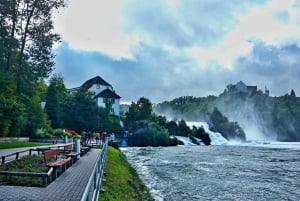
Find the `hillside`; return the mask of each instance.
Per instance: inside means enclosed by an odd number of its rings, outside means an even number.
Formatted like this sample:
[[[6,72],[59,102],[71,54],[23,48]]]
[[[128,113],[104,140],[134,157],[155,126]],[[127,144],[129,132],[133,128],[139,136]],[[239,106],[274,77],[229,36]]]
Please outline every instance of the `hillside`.
[[[219,109],[220,112],[230,120],[237,122],[245,131],[247,140],[268,140],[291,141],[300,141],[300,136],[299,132],[300,128],[300,98],[295,96],[296,95],[293,89],[290,94],[277,97],[272,97],[268,95],[268,90],[264,93],[256,88],[243,88],[246,90],[241,90],[238,86],[239,82],[235,85],[228,85],[224,92],[218,96],[196,97],[187,96],[177,98],[171,101],[166,101],[158,104],[154,109],[156,113],[172,118],[183,119],[187,121],[210,121],[209,117],[215,107]]]

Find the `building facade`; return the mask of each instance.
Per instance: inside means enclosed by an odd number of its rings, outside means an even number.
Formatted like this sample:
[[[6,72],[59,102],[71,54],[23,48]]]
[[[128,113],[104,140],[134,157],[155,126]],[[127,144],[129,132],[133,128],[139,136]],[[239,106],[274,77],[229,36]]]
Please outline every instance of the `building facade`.
[[[121,97],[115,92],[111,84],[110,84],[103,79],[99,76],[96,76],[84,82],[80,87],[85,89],[92,93],[96,102],[98,106],[103,107],[110,106],[110,113],[116,115],[120,115],[120,101]]]

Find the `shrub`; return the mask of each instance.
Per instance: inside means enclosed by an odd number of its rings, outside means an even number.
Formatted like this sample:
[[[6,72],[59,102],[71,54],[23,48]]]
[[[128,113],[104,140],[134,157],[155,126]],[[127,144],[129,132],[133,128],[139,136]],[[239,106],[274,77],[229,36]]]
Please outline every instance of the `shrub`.
[[[128,138],[128,145],[131,146],[167,146],[169,143],[169,135],[167,130],[154,125],[152,125],[145,128],[139,129],[138,131]]]

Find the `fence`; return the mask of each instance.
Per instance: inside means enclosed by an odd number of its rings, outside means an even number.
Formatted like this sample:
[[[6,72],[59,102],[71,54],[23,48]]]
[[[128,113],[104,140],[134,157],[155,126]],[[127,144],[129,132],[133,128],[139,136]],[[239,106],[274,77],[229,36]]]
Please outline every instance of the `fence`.
[[[55,148],[63,148],[66,144],[62,145],[57,145],[47,146],[35,148],[27,149],[23,150],[13,153],[7,155],[1,156],[1,163],[0,165],[4,165],[4,164],[12,161],[17,160],[22,157],[26,155],[32,155],[32,152],[37,152],[38,156],[39,155],[44,151],[48,149]],[[68,143],[68,144],[72,144],[73,143]]]
[[[106,142],[105,142],[101,152],[98,157],[95,164],[91,175],[88,181],[88,183],[86,187],[82,196],[81,201],[98,201],[99,199],[99,195],[101,190],[101,186],[104,172],[106,157],[107,153],[108,141],[107,139]]]

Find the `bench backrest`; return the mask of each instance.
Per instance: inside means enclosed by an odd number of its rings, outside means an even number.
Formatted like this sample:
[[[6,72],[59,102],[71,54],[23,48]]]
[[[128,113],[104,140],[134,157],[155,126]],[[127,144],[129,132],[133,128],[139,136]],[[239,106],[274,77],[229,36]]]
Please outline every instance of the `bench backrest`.
[[[45,160],[46,160],[52,157],[57,157],[58,154],[59,156],[60,150],[58,149],[51,149],[43,152]]]
[[[73,150],[72,147],[73,147],[72,144],[69,144],[64,146],[64,151],[72,151]]]

